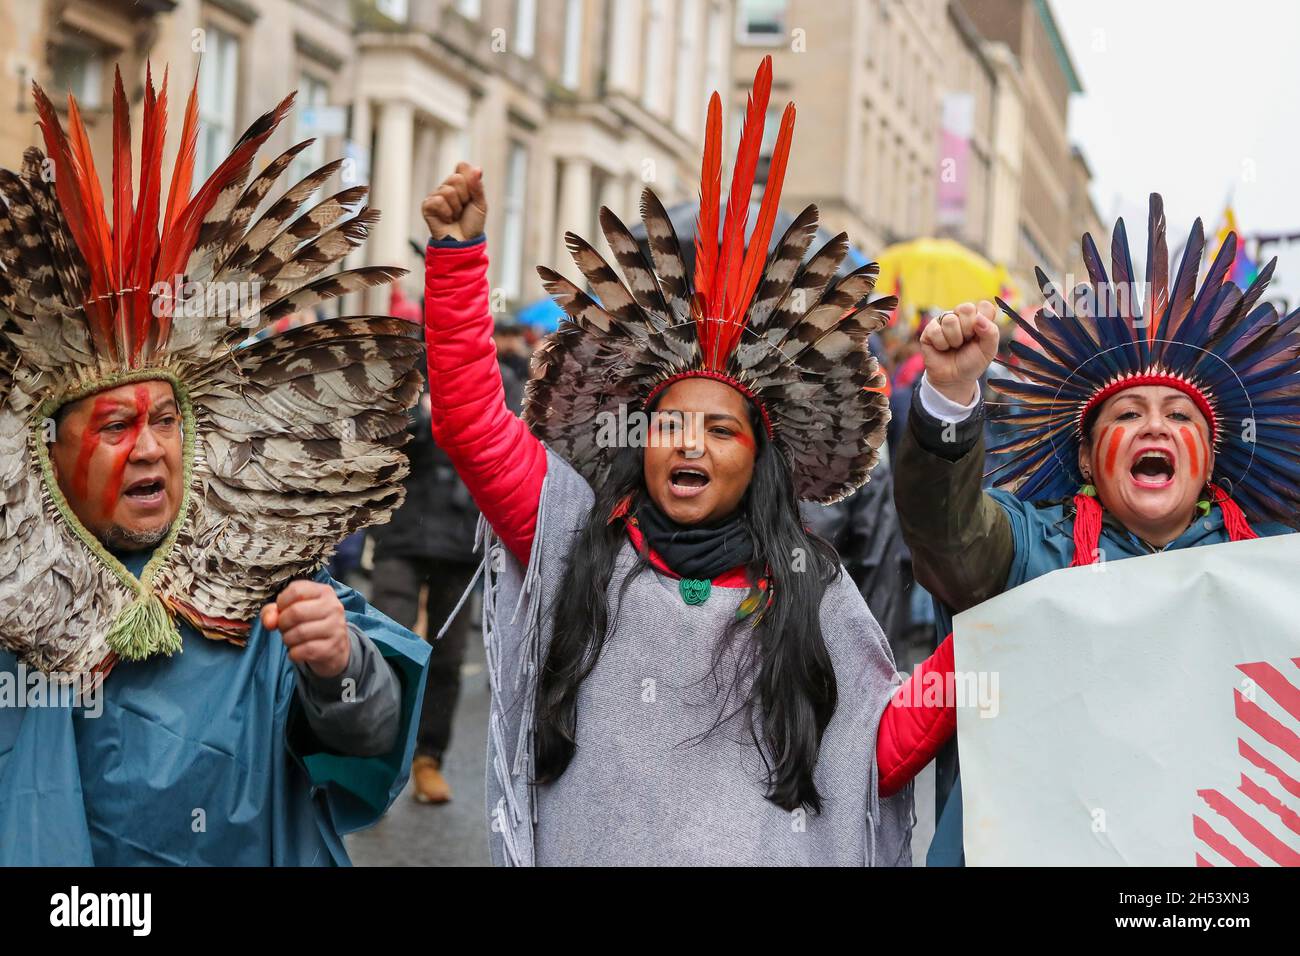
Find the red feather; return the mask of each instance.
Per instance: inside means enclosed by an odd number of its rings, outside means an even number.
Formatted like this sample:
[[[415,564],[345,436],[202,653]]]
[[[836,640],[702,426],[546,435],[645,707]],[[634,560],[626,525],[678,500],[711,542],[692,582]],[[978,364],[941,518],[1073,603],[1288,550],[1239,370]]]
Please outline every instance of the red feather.
[[[158,241],[158,264],[153,273],[154,282],[172,282],[174,274],[173,267],[176,257],[170,254],[177,241],[177,224],[190,197],[197,142],[197,99],[198,77],[196,73],[184,116],[181,138],[173,168],[165,211],[160,211],[161,231]],[[171,309],[159,313],[153,329],[152,342],[165,340],[169,333],[171,322]],[[134,343],[137,351],[147,343],[143,335]],[[159,172],[159,193],[161,193],[161,170]],[[160,143],[165,135],[160,132]]]
[[[87,267],[89,279],[89,301],[85,304],[91,333],[98,347],[110,355],[114,354],[113,346],[111,310],[106,300],[101,298],[109,289],[103,257],[97,254],[95,232],[88,219],[80,178],[81,174],[52,103],[39,85],[33,82],[33,93],[47,154],[54,164],[55,190],[68,227]]]
[[[69,142],[78,170],[78,186],[81,196],[88,229],[105,275],[112,280],[109,264],[109,256],[112,245],[109,226],[105,214],[102,190],[84,125],[74,98],[70,94],[68,98],[69,118]]]
[[[142,128],[142,150],[138,198],[128,245],[132,295],[132,338],[131,353],[136,355],[144,340],[152,312],[150,290],[153,281],[155,256],[158,248],[158,226],[161,185],[161,158],[166,125],[166,84],[168,73],[165,69],[163,87],[156,92],[152,82],[151,67],[147,64],[147,69]]]
[[[759,157],[772,78],[772,61],[770,56],[765,56],[759,66],[749,99],[733,172],[720,253],[721,293],[719,298],[715,285],[711,305],[720,306],[712,310],[710,317],[725,323],[734,322],[738,314],[743,315],[743,307],[737,309],[745,247],[745,235],[751,194]],[[730,339],[730,332],[719,330],[715,334],[711,356],[707,357],[708,367],[716,369],[725,363],[726,355],[719,353],[720,340]]]
[[[226,187],[245,178],[258,149],[282,121],[295,99],[291,93],[271,112],[259,118],[191,200],[190,196],[198,134],[197,77],[191,90],[165,209],[161,208],[162,158],[167,120],[166,89],[169,71],[165,70],[162,86],[156,90],[147,64],[142,127],[139,189],[136,204],[132,209],[130,120],[119,70],[115,76],[113,131],[113,222],[110,228],[88,138],[74,98],[69,97],[69,133],[65,132],[51,103],[38,85],[32,85],[48,153],[55,165],[56,192],[69,228],[88,269],[90,285],[84,306],[97,349],[106,357],[138,365],[143,353],[166,341],[171,328],[171,308],[162,309],[155,316],[153,288],[158,281],[170,284],[185,266],[195,246],[204,219]]]
[[[113,98],[113,164],[112,168],[113,210],[113,274],[117,282],[124,286],[126,277],[127,242],[133,214],[132,149],[130,126],[130,114],[123,87],[120,70],[115,67],[115,84]]]
[[[738,297],[735,302],[736,312],[736,324],[732,326],[727,350],[728,354],[740,340],[742,321],[761,276],[767,257],[768,246],[779,209],[779,202],[791,145],[795,116],[794,104],[787,104],[769,165],[769,172],[756,225],[747,248]]]
[[[296,93],[289,93],[269,115],[262,118],[263,128],[256,134],[242,139],[211,175],[180,214],[174,227],[168,231],[167,246],[160,255],[156,277],[162,281],[179,271],[188,259],[197,240],[202,221],[224,188],[232,181],[245,175],[259,148],[274,131],[292,106]]]
[[[102,189],[84,126],[75,100],[70,94],[68,98],[69,120],[69,142],[78,170],[79,180],[78,185],[87,227],[92,241],[94,261],[103,277],[102,299],[98,299],[95,307],[102,310],[102,321],[112,327],[116,316],[121,313],[119,296],[113,294],[121,288],[113,261],[112,251],[113,245],[109,225],[106,217]]]
[[[172,276],[180,273],[186,264],[197,241],[204,219],[226,186],[245,177],[259,149],[275,130],[293,105],[296,94],[291,92],[269,113],[260,118],[243,136],[232,151],[200,188],[178,217],[176,223],[168,230],[165,247],[161,248],[156,273],[156,281],[166,281]],[[156,331],[158,343],[166,342],[170,330],[170,318],[159,319]]]
[[[721,192],[721,172],[722,122],[720,97],[716,91],[712,95],[708,107],[705,148],[702,165],[700,193],[700,206],[696,232],[696,253],[694,291],[703,296],[705,303],[709,303],[714,282],[718,258],[718,222]]]
[[[197,72],[187,104],[179,147],[169,191],[166,214],[163,227],[164,243],[189,200],[196,155],[197,140],[198,106],[197,101],[198,77]]]

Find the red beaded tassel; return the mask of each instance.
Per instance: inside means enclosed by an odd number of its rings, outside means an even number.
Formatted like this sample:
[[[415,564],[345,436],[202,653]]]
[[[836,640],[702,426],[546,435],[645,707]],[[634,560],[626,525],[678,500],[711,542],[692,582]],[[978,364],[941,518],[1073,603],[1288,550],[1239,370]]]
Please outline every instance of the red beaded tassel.
[[[1212,484],[1211,488],[1215,503],[1219,505],[1223,513],[1225,527],[1231,541],[1254,539],[1259,536],[1250,528],[1245,515],[1238,504],[1220,487]]]
[[[1073,497],[1076,511],[1073,529],[1075,553],[1071,567],[1091,565],[1097,558],[1102,527],[1103,511],[1090,486],[1086,487]]]
[[[1071,567],[1085,566],[1094,563],[1097,559],[1103,514],[1102,507],[1096,498],[1086,492],[1091,491],[1090,487],[1074,496],[1076,511],[1073,531],[1075,554]],[[1231,541],[1254,539],[1258,536],[1249,525],[1248,520],[1238,504],[1220,486],[1214,485],[1211,489],[1214,502],[1218,504],[1223,514],[1225,528]]]

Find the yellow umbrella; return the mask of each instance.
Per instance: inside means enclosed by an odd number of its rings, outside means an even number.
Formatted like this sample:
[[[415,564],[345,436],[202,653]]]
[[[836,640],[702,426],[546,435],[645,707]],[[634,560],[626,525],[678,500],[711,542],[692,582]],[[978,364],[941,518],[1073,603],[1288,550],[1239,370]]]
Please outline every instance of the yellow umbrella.
[[[963,302],[1005,296],[1010,281],[1005,269],[995,266],[982,256],[951,239],[922,238],[888,247],[878,257],[880,272],[877,288],[881,293],[890,294],[898,290],[900,297],[900,314],[910,321],[918,309],[947,310]]]

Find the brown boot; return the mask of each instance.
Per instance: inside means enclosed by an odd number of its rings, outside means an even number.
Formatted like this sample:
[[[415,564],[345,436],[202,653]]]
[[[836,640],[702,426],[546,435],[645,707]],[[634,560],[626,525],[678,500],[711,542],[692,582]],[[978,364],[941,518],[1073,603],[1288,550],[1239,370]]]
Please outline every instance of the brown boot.
[[[420,803],[444,804],[452,799],[451,789],[440,769],[440,763],[437,759],[426,756],[418,756],[413,759],[412,774],[414,785],[414,799]]]

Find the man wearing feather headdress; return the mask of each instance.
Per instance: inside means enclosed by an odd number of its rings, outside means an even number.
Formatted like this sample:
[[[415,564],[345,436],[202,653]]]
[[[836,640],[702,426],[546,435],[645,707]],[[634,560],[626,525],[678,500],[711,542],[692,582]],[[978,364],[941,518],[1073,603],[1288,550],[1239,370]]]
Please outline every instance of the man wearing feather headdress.
[[[307,142],[290,148],[249,181],[257,151],[287,114],[292,95],[253,124],[207,181],[190,197],[197,132],[196,82],[165,204],[160,201],[167,90],[146,79],[138,199],[134,200],[128,104],[119,74],[115,87],[111,222],[75,101],[66,132],[41,88],[34,90],[46,151],[28,149],[21,172],[0,171],[0,487],[0,686],[72,688],[75,693],[0,699],[0,863],[50,865],[212,864],[289,865],[347,863],[341,835],[375,820],[401,788],[408,769],[428,647],[320,569],[336,543],[357,528],[385,520],[402,499],[406,410],[419,396],[421,346],[407,322],[387,317],[343,317],[246,343],[250,332],[318,302],[393,278],[399,270],[376,268],[320,275],[363,241],[375,210],[349,214],[365,193],[354,188],[300,209],[339,167],[333,162],[302,179],[258,217],[259,205]],[[253,287],[253,307],[217,308],[204,288]]]
[[[868,301],[878,269],[873,263],[834,282],[848,245],[842,233],[804,262],[817,228],[816,208],[804,209],[767,257],[794,120],[793,105],[784,112],[757,221],[746,249],[746,218],[771,83],[771,59],[765,58],[755,78],[726,212],[721,222],[721,102],[715,93],[709,106],[695,281],[687,275],[672,224],[653,190],[641,197],[653,266],[619,218],[602,208],[599,219],[626,281],[584,240],[570,233],[565,239],[594,296],[545,268],[538,272],[569,317],[534,356],[522,420],[507,412],[492,342],[483,230],[487,204],[481,171],[463,163],[423,204],[432,237],[427,260],[426,331],[434,437],[459,470],[491,528],[484,626],[492,693],[487,800],[494,861],[505,864],[792,864],[903,865],[910,863],[911,778],[951,728],[951,710],[888,706],[904,699],[888,643],[829,544],[805,531],[797,499],[835,502],[867,481],[889,418],[881,375],[866,338],[883,324],[893,300]],[[926,667],[952,667],[948,644]]]
[[[928,326],[921,340],[926,365],[897,457],[895,499],[918,579],[953,614],[1058,568],[1285,533],[1300,527],[1300,460],[1294,438],[1300,423],[1300,310],[1281,318],[1271,304],[1260,304],[1276,260],[1244,291],[1228,280],[1237,244],[1233,235],[1223,243],[1198,291],[1197,277],[1205,241],[1201,221],[1196,220],[1171,286],[1163,201],[1151,195],[1145,283],[1137,285],[1123,222],[1115,224],[1109,276],[1091,235],[1082,237],[1088,279],[1066,298],[1039,269],[1038,279],[1047,304],[1031,322],[997,303],[1033,344],[1011,343],[1022,379],[989,382],[1006,400],[984,404],[977,385],[995,356],[998,340],[993,303],[964,303]],[[930,854],[931,865],[961,862],[961,788],[952,783]],[[985,411],[1002,426],[989,471],[1002,488],[983,493]],[[954,778],[955,753],[940,760],[940,796]]]

